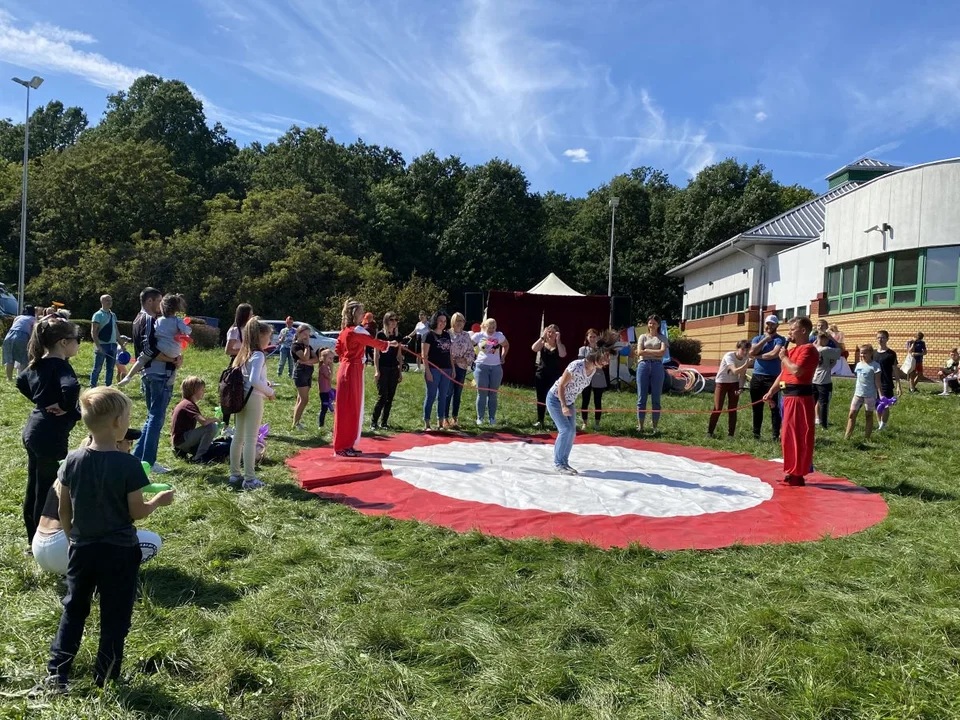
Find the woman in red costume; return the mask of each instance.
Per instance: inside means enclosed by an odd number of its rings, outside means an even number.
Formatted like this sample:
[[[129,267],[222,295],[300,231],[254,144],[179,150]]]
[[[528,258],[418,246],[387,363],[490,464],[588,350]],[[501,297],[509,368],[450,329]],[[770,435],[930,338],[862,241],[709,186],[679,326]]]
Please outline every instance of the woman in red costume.
[[[336,456],[355,457],[362,454],[353,447],[360,438],[364,413],[364,357],[367,346],[382,351],[399,346],[397,341],[386,342],[372,337],[361,324],[364,313],[363,305],[355,299],[348,299],[344,304],[342,313],[341,332],[336,342],[335,350],[340,360],[337,376],[337,400],[334,412],[333,446]]]

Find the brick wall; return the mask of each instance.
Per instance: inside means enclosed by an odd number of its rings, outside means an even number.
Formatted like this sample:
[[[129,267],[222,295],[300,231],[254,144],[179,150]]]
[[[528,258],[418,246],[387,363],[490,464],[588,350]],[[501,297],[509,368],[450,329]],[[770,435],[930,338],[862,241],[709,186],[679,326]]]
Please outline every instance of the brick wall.
[[[754,306],[746,312],[734,313],[697,320],[688,320],[683,323],[683,329],[686,336],[700,341],[702,345],[701,356],[701,364],[707,365],[718,364],[723,355],[735,348],[737,341],[751,338],[758,334],[759,322],[759,308]]]
[[[890,333],[889,346],[903,357],[907,340],[912,339],[918,331],[924,332],[928,353],[925,363],[925,376],[936,377],[935,370],[945,364],[952,348],[960,346],[960,307],[929,308],[921,307],[829,315],[825,313],[812,318],[815,324],[822,318],[837,326],[844,334],[844,340],[853,358],[855,345],[867,343],[876,346],[876,331],[883,329]]]
[[[810,302],[811,318],[815,327],[820,318],[837,325],[844,334],[845,343],[851,354],[851,359],[855,358],[855,346],[867,343],[876,346],[876,331],[882,329],[890,333],[890,347],[903,357],[907,340],[912,339],[917,331],[923,332],[928,349],[925,372],[928,377],[935,377],[935,370],[945,364],[952,348],[960,346],[960,307],[928,308],[909,308],[828,315],[825,298],[819,296]],[[749,311],[702,319],[684,321],[683,328],[686,336],[700,340],[702,344],[701,364],[708,365],[718,363],[724,354],[732,350],[739,339],[750,339],[760,333],[760,313],[758,307],[752,306]],[[764,314],[776,312],[775,306],[764,309]]]

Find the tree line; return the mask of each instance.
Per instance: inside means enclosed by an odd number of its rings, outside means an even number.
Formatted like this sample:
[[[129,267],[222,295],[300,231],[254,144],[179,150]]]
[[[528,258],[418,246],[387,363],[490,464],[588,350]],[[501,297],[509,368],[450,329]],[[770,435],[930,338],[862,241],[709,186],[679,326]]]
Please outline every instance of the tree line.
[[[526,290],[552,270],[580,292],[606,294],[610,220],[608,198],[618,196],[613,294],[632,296],[637,318],[653,311],[675,320],[681,308],[681,285],[663,275],[670,267],[814,196],[805,187],[781,185],[760,163],[749,166],[731,158],[706,168],[682,188],[660,170],[641,166],[579,197],[531,191],[523,169],[498,157],[475,167],[428,151],[408,163],[399,151],[358,140],[346,145],[335,140],[325,127],[293,127],[273,142],[239,147],[220,123],[209,125],[201,103],[183,82],[144,75],[127,90],[109,96],[103,118],[92,128],[83,109],[51,102],[31,114],[29,219],[26,298],[38,304],[61,301],[83,317],[95,311],[101,293],[110,292],[120,317],[133,317],[140,288],[150,285],[186,294],[192,314],[228,319],[237,302],[251,302],[259,313],[273,317],[289,315],[336,328],[342,297],[356,293],[378,314],[392,306],[411,325],[418,307],[461,306],[464,291]],[[23,125],[0,120],[0,279],[10,287],[17,276]]]

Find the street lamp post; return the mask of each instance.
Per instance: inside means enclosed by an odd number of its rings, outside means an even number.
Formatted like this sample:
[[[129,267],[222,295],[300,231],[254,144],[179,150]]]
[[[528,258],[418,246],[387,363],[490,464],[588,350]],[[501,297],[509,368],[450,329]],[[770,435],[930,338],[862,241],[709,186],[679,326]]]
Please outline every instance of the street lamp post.
[[[619,197],[612,197],[609,201],[609,206],[611,209],[610,248],[608,278],[608,295],[611,304],[610,315],[610,325],[612,328],[613,322],[613,303],[612,297],[613,286],[612,284],[614,248],[615,213],[619,203]]]
[[[15,77],[11,79],[26,88],[26,110],[24,128],[23,168],[22,179],[22,193],[21,226],[19,257],[18,302],[18,313],[22,314],[24,309],[24,295],[26,252],[27,221],[28,179],[29,139],[30,101],[30,90],[39,88],[44,80],[38,76],[34,76],[28,81]]]

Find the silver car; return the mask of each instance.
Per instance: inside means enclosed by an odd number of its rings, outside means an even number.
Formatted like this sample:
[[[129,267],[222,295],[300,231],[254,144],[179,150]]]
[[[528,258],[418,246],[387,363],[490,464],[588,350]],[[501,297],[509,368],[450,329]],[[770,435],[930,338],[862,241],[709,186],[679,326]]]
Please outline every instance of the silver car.
[[[293,328],[298,329],[302,326],[309,328],[310,334],[310,344],[312,349],[318,353],[324,349],[334,350],[335,346],[335,340],[328,337],[318,331],[310,324],[297,321],[293,321]],[[286,325],[285,320],[266,320],[265,322],[273,327],[274,331],[271,340],[271,344],[275,346],[279,344],[279,336],[281,331]]]

